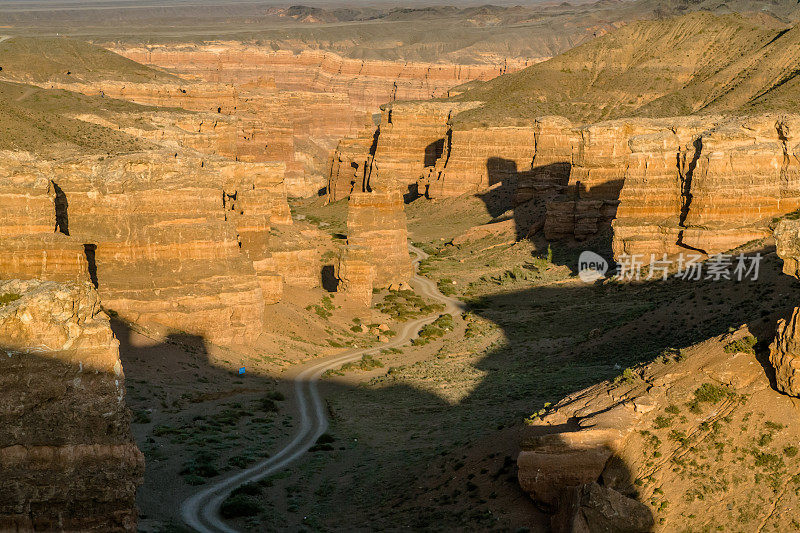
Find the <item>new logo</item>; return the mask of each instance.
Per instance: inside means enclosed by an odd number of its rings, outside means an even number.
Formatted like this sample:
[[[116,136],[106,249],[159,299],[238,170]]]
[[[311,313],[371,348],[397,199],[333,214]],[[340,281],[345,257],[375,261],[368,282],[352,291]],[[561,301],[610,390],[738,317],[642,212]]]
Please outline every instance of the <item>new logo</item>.
[[[601,256],[591,251],[582,251],[579,257],[578,264],[578,275],[581,280],[587,283],[592,283],[604,277],[608,269],[608,262]]]

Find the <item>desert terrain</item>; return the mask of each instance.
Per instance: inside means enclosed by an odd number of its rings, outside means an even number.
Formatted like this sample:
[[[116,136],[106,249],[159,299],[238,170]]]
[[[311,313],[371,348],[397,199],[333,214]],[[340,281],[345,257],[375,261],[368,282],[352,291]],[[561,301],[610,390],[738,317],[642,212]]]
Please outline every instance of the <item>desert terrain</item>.
[[[524,5],[276,5],[257,2],[11,2],[0,4],[0,342],[3,351],[0,402],[0,531],[628,531],[789,531],[800,528],[800,380],[800,329],[800,125],[796,87],[800,65],[800,10],[788,2],[605,1]]]

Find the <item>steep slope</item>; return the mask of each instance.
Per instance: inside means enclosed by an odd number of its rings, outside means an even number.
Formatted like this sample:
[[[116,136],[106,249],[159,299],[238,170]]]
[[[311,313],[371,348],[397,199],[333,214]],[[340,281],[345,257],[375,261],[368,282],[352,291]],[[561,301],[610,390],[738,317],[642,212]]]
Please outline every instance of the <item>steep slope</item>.
[[[669,19],[640,21],[578,47],[547,61],[491,81],[455,97],[455,101],[482,101],[482,107],[459,114],[456,121],[464,123],[511,123],[547,114],[559,114],[576,121],[586,122],[637,115],[664,116],[691,113],[708,106],[715,90],[722,91],[738,78],[751,78],[747,62],[758,63],[765,50],[777,50],[783,31],[756,24],[739,15],[714,16],[703,12]],[[737,107],[738,100],[731,99],[725,108]]]
[[[37,37],[13,37],[0,42],[0,63],[2,77],[19,81],[34,82],[49,81],[72,82],[89,81],[101,79],[144,82],[161,81],[178,81],[176,77],[137,63],[101,48],[79,40],[60,37],[55,38]]]
[[[51,90],[21,83],[0,81],[0,149],[22,150],[44,155],[52,155],[66,150],[84,153],[117,153],[150,149],[154,145],[117,130],[78,120],[73,115],[84,113],[91,113],[103,117],[117,116],[122,113],[140,113],[147,111],[147,107],[108,98],[89,96],[63,90]],[[136,121],[132,118],[127,121],[131,125]]]

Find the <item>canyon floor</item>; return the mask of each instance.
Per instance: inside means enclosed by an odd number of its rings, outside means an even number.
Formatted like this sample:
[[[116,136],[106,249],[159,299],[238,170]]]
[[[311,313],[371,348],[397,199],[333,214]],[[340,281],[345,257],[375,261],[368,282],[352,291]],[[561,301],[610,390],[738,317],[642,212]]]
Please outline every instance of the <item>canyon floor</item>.
[[[771,242],[752,243],[747,250],[766,254],[758,284],[683,281],[585,284],[574,273],[577,255],[584,249],[603,251],[607,238],[571,245],[548,245],[542,240],[517,240],[515,215],[502,198],[468,196],[433,202],[421,198],[407,205],[410,239],[431,254],[419,271],[468,305],[468,312],[453,317],[452,326],[398,349],[384,350],[375,359],[330,372],[320,384],[331,426],[311,451],[290,468],[240,490],[260,511],[232,522],[242,530],[439,529],[465,528],[546,531],[549,521],[517,484],[516,459],[528,419],[539,406],[548,406],[581,389],[658,359],[672,346],[689,346],[736,330],[746,321],[759,338],[768,339],[777,319],[791,311],[797,292],[791,277],[783,276]],[[141,335],[120,330],[121,352],[128,378],[128,400],[134,412],[134,433],[149,462],[145,483],[139,494],[142,530],[181,530],[176,505],[200,485],[258,461],[286,445],[298,420],[291,403],[291,359],[304,360],[309,355],[246,357],[222,366],[249,368],[244,377],[218,367],[227,354],[188,337],[154,345]],[[336,295],[319,289],[315,296],[334,303],[324,320],[341,332],[348,323],[354,331],[341,337],[360,347],[369,342],[359,326],[370,321],[397,328],[391,316],[374,311],[368,316],[337,307]],[[345,204],[309,199],[293,201],[292,211],[299,224],[315,225],[335,238],[344,223]],[[375,294],[379,305],[390,292]]]

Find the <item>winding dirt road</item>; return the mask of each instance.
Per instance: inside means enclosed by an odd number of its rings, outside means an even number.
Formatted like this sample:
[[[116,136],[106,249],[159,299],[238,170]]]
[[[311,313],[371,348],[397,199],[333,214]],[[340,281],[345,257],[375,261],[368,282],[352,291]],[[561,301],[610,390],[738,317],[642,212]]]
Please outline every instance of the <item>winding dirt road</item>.
[[[300,419],[294,438],[286,446],[271,457],[248,469],[217,481],[184,501],[181,507],[181,515],[186,524],[201,533],[237,532],[222,520],[219,514],[220,505],[234,489],[244,484],[257,481],[283,469],[307,452],[328,427],[325,405],[320,397],[317,384],[321,376],[328,370],[359,359],[366,354],[376,355],[381,349],[401,346],[416,337],[421,327],[434,321],[440,315],[436,314],[404,323],[393,340],[378,347],[352,350],[311,362],[301,367],[294,378],[295,400]],[[418,294],[434,299],[446,305],[445,313],[462,313],[466,306],[458,300],[443,295],[432,281],[415,274],[410,283]],[[409,244],[409,250],[417,256],[414,263],[416,273],[420,261],[429,256],[421,250]]]

